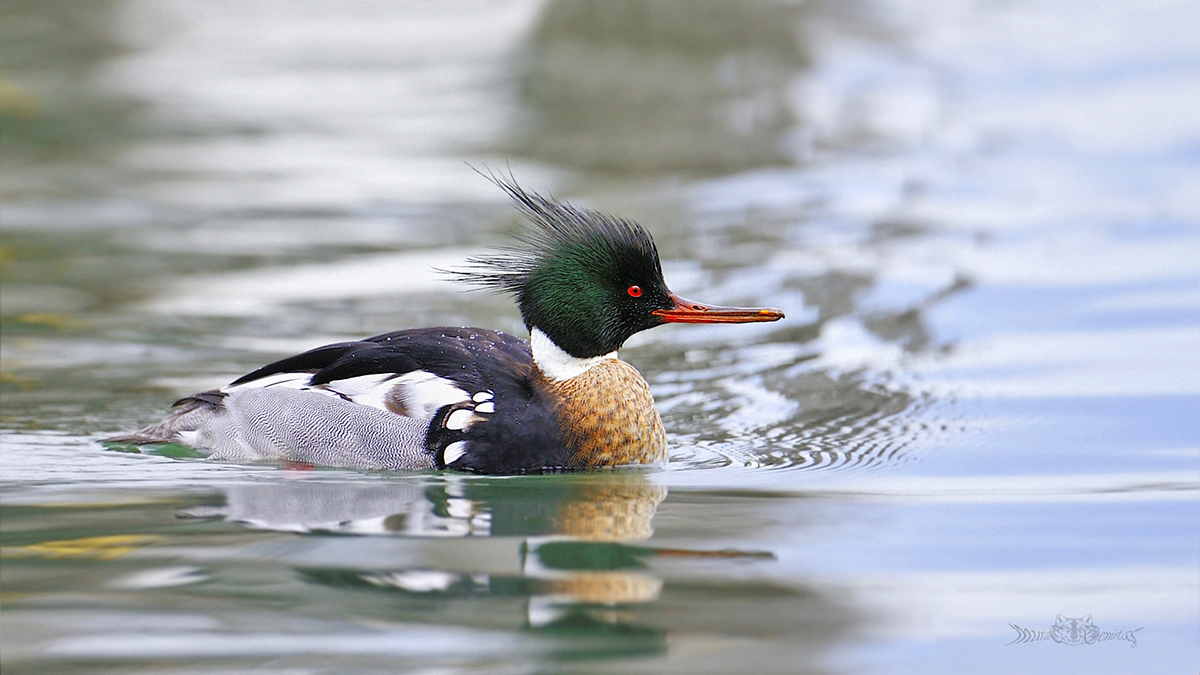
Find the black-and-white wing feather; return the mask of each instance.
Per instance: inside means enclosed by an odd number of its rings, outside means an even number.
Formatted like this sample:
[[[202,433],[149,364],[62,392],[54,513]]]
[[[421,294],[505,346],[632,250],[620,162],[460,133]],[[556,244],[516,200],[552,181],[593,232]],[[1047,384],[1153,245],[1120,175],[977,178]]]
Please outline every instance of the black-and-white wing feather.
[[[497,388],[510,389],[526,380],[533,366],[528,342],[494,331],[465,328],[432,328],[394,332],[359,341],[328,345],[272,363],[236,380],[221,391],[228,392],[247,388],[280,386],[314,391],[340,397],[348,401],[427,421],[445,406],[468,402],[481,393],[494,397]]]

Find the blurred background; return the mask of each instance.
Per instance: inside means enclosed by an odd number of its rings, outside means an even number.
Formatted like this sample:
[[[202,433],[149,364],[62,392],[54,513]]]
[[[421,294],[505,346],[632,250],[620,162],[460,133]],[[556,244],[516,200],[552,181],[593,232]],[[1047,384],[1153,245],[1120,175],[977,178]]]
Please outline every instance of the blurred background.
[[[546,0],[345,3],[7,0],[0,8],[0,458],[6,672],[1015,672],[1190,672],[1199,657],[1196,525],[1200,344],[1200,6],[1190,2]],[[322,344],[415,326],[474,325],[526,334],[510,299],[458,288],[434,271],[508,240],[521,224],[486,172],[510,173],[526,188],[639,221],[654,233],[672,290],[705,302],[780,306],[788,317],[777,325],[668,327],[635,336],[622,353],[650,381],[671,440],[672,465],[661,472],[501,479],[221,465],[173,452],[134,454],[104,448],[98,439],[156,420],[178,396],[221,385],[263,363]],[[1138,642],[1012,644],[1014,625],[1048,632],[1058,616],[1091,616],[1102,632],[1142,628]]]

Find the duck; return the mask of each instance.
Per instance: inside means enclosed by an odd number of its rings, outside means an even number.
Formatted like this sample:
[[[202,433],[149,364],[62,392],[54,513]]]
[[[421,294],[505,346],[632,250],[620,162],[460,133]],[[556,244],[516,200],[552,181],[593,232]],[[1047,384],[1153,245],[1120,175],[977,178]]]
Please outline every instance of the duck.
[[[173,444],[194,448],[217,460],[392,471],[450,470],[493,475],[578,471],[627,465],[667,464],[667,437],[647,382],[634,367],[618,357],[618,350],[635,333],[668,323],[750,323],[779,321],[785,314],[774,308],[716,306],[684,299],[669,290],[651,233],[635,222],[586,209],[524,189],[510,178],[492,178],[529,223],[515,245],[467,259],[464,268],[447,272],[455,280],[513,295],[530,339],[475,327],[414,328],[320,347],[263,366],[220,388],[183,397],[164,420],[107,442],[140,445]]]

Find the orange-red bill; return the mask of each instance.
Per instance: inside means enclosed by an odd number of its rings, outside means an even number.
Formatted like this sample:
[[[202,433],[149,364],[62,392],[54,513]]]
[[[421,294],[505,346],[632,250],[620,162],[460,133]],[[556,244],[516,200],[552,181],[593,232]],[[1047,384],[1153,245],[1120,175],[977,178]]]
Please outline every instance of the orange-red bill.
[[[672,294],[671,299],[675,304],[674,308],[653,310],[652,314],[661,318],[664,322],[679,323],[743,323],[776,321],[785,317],[783,312],[773,308],[747,308],[714,306],[688,300]]]

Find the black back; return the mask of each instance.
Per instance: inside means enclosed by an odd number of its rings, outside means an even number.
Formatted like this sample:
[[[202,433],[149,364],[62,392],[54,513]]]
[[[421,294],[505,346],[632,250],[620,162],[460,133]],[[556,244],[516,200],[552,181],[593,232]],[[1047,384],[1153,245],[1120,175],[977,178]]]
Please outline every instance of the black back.
[[[392,332],[363,340],[326,345],[264,366],[230,383],[237,386],[278,373],[312,373],[309,384],[314,386],[365,375],[386,374],[400,375],[419,370],[447,379],[471,395],[491,391],[496,411],[464,431],[447,429],[441,424],[452,411],[467,404],[443,407],[433,419],[426,441],[440,468],[446,467],[443,457],[447,446],[457,441],[467,441],[465,453],[450,464],[451,468],[489,474],[524,473],[566,470],[574,451],[567,447],[555,414],[555,401],[549,397],[534,366],[528,342],[500,332],[475,328],[426,328]]]

